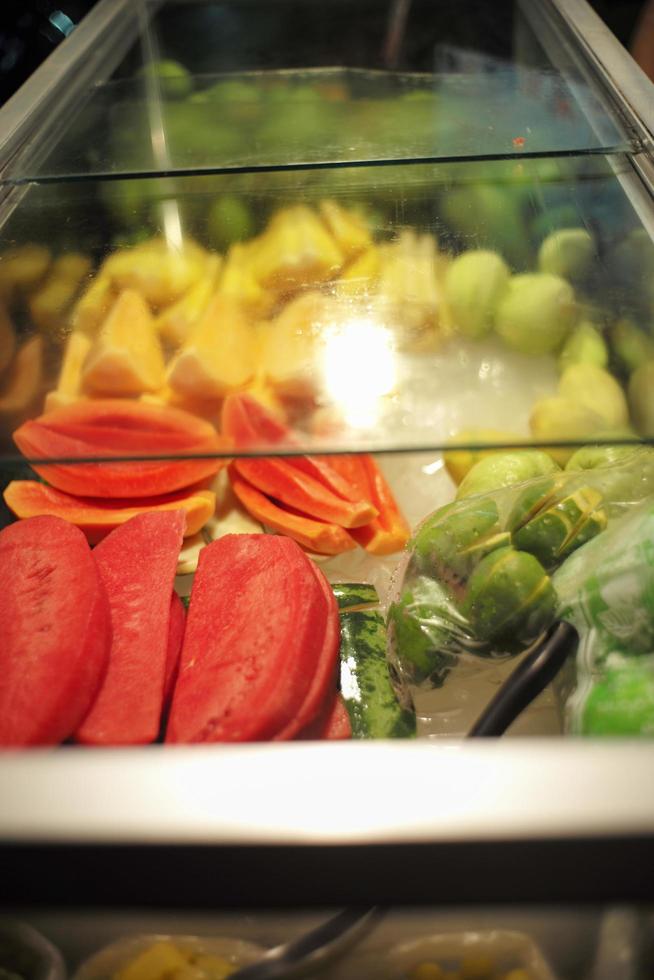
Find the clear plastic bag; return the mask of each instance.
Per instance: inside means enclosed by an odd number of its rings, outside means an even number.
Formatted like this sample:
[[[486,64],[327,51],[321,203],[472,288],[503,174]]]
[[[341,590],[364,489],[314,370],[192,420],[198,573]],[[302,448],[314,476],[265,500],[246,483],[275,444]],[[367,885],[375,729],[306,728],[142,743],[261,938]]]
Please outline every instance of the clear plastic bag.
[[[570,557],[554,575],[553,580],[559,600],[559,615],[575,626],[580,638],[575,662],[562,678],[561,691],[565,706],[565,726],[567,731],[578,734],[654,735],[654,500],[649,498],[613,523],[604,534]]]
[[[418,715],[439,716],[436,734],[462,734],[512,667],[512,659],[527,651],[561,612],[555,581],[562,567],[594,543],[599,553],[614,524],[644,500],[654,497],[654,452],[646,447],[623,452],[616,461],[607,466],[594,465],[607,456],[590,448],[582,461],[590,468],[560,471],[493,492],[467,497],[439,509],[418,526],[411,540],[405,562],[399,568],[389,595],[389,658],[394,669],[412,689]]]

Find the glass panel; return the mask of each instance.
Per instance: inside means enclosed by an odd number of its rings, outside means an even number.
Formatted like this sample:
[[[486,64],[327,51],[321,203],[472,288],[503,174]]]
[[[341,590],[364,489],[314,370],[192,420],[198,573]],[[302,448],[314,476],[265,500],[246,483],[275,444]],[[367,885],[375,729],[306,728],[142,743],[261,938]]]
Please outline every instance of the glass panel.
[[[5,180],[171,171],[278,168],[319,163],[453,159],[471,157],[519,157],[532,154],[630,149],[631,138],[576,54],[570,54],[564,34],[540,5],[466,3],[391,2],[331,3],[328,12],[313,0],[275,2],[244,0],[221,3],[172,3],[141,7],[141,40],[112,79],[80,93],[74,113],[53,111],[50,122],[9,165]]]
[[[0,276],[9,312],[3,327],[2,454],[16,457],[10,434],[22,420],[79,397],[134,398],[142,402],[181,407],[219,426],[223,399],[231,392],[250,392],[296,431],[293,444],[259,434],[247,451],[433,450],[455,439],[475,442],[468,430],[495,428],[506,445],[527,441],[548,445],[592,438],[634,438],[654,434],[646,365],[651,355],[653,246],[628,197],[629,162],[583,158],[306,171],[299,173],[119,180],[90,184],[34,185],[24,189],[3,230]],[[578,360],[593,360],[616,379],[617,405],[611,415],[550,417],[542,401],[560,394],[564,369]]]

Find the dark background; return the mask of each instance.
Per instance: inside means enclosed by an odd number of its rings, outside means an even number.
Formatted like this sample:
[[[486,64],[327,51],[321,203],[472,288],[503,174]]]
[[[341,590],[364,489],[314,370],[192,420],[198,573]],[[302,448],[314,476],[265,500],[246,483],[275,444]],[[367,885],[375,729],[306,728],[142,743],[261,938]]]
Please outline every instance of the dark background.
[[[0,103],[5,102],[57,45],[94,4],[96,0],[0,0]],[[625,46],[629,47],[643,0],[593,0],[594,7]],[[325,0],[325,12],[327,14],[330,0]],[[436,9],[439,0],[433,0]]]

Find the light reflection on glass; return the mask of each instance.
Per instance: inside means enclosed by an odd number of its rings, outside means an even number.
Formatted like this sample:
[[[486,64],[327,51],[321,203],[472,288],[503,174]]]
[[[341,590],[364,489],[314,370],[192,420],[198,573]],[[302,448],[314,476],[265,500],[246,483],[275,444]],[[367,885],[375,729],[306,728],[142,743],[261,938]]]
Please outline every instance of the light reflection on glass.
[[[381,397],[391,392],[396,384],[396,362],[389,332],[374,320],[367,318],[357,318],[344,323],[328,339],[323,357],[323,372],[325,389],[329,399],[339,404],[346,424],[352,428],[368,428],[373,426],[379,417],[379,401]]]

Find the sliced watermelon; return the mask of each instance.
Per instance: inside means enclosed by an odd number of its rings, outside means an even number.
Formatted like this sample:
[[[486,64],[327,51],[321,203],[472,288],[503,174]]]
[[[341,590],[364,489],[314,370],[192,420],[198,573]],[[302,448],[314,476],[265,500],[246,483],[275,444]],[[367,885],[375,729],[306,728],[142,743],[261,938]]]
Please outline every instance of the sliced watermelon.
[[[291,723],[309,695],[313,673],[320,659],[325,640],[328,606],[325,594],[308,558],[294,541],[277,535],[226,535],[203,549],[195,578],[185,634],[180,671],[174,693],[166,737],[167,742],[267,741]]]
[[[173,591],[170,606],[169,626],[164,685],[164,705],[169,707],[177,678],[186,622],[186,613],[184,605],[177,593]]]
[[[317,583],[323,594],[327,609],[325,629],[321,650],[312,671],[310,684],[303,702],[287,725],[274,735],[274,740],[289,740],[295,738],[302,729],[318,718],[324,706],[330,699],[330,693],[336,691],[339,665],[340,633],[340,623],[338,605],[332,589],[323,573],[312,561],[312,569]]]
[[[160,730],[167,662],[171,597],[185,521],[183,511],[148,512],[136,516],[106,537],[93,552],[109,598],[113,628],[113,637],[108,669],[103,683],[91,709],[75,733],[77,742],[93,745],[146,744],[155,740]]]
[[[57,517],[43,516],[15,523],[0,532],[0,730],[0,746],[55,745],[68,738],[75,730],[90,708],[105,674],[111,642],[111,621],[106,593],[87,541],[78,529]]]

